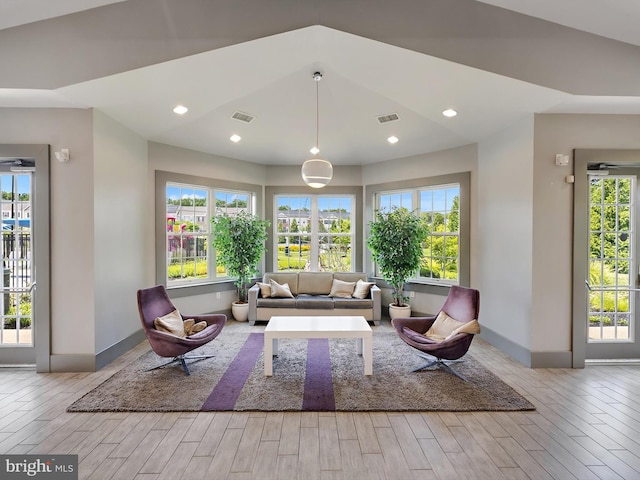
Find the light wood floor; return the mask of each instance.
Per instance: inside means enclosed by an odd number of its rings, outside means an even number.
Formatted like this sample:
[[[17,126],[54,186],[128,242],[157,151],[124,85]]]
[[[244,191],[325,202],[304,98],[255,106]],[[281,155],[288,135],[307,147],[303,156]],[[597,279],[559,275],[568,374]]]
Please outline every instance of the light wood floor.
[[[0,369],[0,454],[78,454],[81,479],[190,480],[204,479],[323,480],[536,479],[640,479],[640,366],[589,366],[584,369],[527,369],[478,338],[472,344],[472,354],[536,405],[536,412],[420,413],[65,413],[68,405],[149,348],[144,343],[97,373],[38,374],[28,369]],[[261,329],[230,321],[228,328]],[[386,323],[377,328],[390,329]]]

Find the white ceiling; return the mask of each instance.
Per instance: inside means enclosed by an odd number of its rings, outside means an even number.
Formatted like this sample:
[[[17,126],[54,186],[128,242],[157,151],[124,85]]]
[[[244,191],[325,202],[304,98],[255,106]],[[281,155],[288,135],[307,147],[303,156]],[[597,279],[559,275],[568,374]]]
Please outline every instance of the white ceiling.
[[[264,164],[301,164],[316,139],[316,84],[311,75],[316,69],[325,75],[319,86],[319,141],[322,154],[336,165],[366,164],[474,143],[527,115],[540,112],[640,114],[640,97],[589,97],[573,95],[498,75],[320,26],[313,26],[54,90],[0,89],[0,107],[95,107],[150,140]],[[640,0],[486,0],[491,4],[573,27],[640,45]],[[106,0],[0,0],[0,28],[29,22],[115,2]],[[229,118],[236,110],[256,116],[249,125]],[[401,120],[380,126],[375,116],[396,112]],[[191,108],[185,116],[176,116],[171,110],[179,102]],[[456,118],[446,118],[440,113],[448,107],[460,111]],[[228,140],[234,132],[243,137],[236,145]],[[392,146],[385,139],[394,134],[401,140]]]

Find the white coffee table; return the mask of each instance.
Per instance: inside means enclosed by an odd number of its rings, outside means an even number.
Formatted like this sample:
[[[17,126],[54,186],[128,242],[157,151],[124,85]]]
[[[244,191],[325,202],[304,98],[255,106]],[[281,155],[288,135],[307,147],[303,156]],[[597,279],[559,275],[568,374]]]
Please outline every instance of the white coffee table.
[[[274,316],[269,320],[264,333],[264,362],[265,376],[273,376],[273,355],[277,355],[278,347],[278,339],[315,338],[358,338],[357,349],[358,354],[363,356],[364,362],[364,375],[372,375],[372,330],[365,318],[361,316]]]

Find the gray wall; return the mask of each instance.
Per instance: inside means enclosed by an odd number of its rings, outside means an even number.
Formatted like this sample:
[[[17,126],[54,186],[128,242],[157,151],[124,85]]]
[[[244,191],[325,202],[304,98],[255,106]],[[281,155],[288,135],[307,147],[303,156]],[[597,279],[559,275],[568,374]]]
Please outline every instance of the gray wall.
[[[533,140],[534,118],[530,116],[500,133],[480,142],[478,149],[478,218],[479,228],[475,241],[478,258],[478,283],[481,293],[481,306],[480,321],[484,329],[483,334],[494,333],[486,338],[493,342],[503,337],[516,346],[516,350],[529,351],[531,346],[531,288],[533,213]]]
[[[532,272],[533,290],[532,319],[531,323],[532,333],[531,346],[534,364],[545,365],[545,357],[558,359],[560,351],[563,364],[569,362],[565,353],[572,349],[572,303],[573,207],[573,185],[565,183],[565,176],[573,173],[573,159],[568,167],[555,166],[555,153],[570,154],[573,149],[588,148],[640,149],[640,115],[582,115],[540,114],[535,116],[533,183],[534,200],[533,219],[533,265]]]
[[[94,291],[93,193],[93,123],[91,110],[65,109],[20,109],[0,108],[0,144],[30,143],[51,144],[51,152],[66,148],[70,149],[71,159],[68,163],[60,163],[53,157],[50,166],[50,194],[51,322],[51,340],[52,368],[56,368],[56,356],[71,354],[80,356],[93,354],[95,350]]]
[[[148,230],[154,219],[147,209],[148,187],[147,180],[148,164],[147,141],[100,112],[94,111],[94,217],[95,309],[95,353],[101,353],[141,329],[134,292],[148,281],[144,254],[147,248]]]

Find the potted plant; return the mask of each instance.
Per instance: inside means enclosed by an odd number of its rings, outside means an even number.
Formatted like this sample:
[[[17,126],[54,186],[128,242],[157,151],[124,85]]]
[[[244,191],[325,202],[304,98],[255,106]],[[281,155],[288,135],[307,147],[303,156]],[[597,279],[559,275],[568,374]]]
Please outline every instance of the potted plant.
[[[428,234],[427,226],[421,217],[405,208],[394,208],[390,211],[376,211],[374,220],[369,223],[370,230],[367,239],[367,245],[382,277],[391,285],[393,302],[389,306],[389,314],[392,319],[399,316],[410,316],[411,311],[408,303],[408,298],[404,296],[403,291],[406,281],[418,271],[423,254],[423,244]]]
[[[237,286],[238,298],[232,305],[232,313],[234,318],[239,321],[246,321],[248,317],[248,304],[247,299],[250,277],[257,273],[259,261],[266,250],[265,243],[270,222],[259,218],[244,211],[242,211],[236,215],[232,216],[225,214],[217,215],[211,219],[213,240],[212,245],[216,252],[216,263],[225,267],[229,276],[236,277],[235,285]]]

